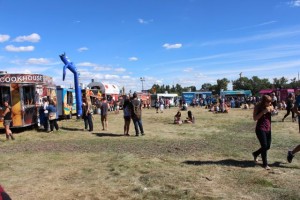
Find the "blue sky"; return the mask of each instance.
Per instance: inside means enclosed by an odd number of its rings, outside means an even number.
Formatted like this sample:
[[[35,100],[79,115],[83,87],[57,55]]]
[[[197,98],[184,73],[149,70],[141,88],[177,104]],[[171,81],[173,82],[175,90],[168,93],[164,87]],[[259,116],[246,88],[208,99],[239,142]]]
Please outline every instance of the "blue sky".
[[[68,70],[66,80],[62,81],[63,64],[58,56],[64,52],[76,66],[80,74],[80,82],[87,85],[93,78],[97,81],[115,84],[121,88],[124,86],[126,91],[139,91],[143,88],[139,77],[144,77],[144,89],[148,89],[154,84],[167,85],[180,84],[184,87],[194,85],[199,90],[203,83],[215,84],[217,79],[226,78],[230,80],[237,80],[241,71],[243,76],[250,78],[256,76],[269,79],[285,77],[291,79],[298,76],[300,65],[300,0],[83,0],[53,0],[49,1],[33,0],[0,0],[0,70],[10,73],[37,73],[54,77],[55,84],[68,86],[73,85],[73,74]]]

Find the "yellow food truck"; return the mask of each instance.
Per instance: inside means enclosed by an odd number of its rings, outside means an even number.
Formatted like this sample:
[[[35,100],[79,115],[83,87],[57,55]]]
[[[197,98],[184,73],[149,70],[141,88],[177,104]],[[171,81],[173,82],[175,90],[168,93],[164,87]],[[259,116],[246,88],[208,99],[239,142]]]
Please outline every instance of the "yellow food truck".
[[[38,123],[39,115],[39,110],[41,106],[43,97],[51,98],[56,101],[56,87],[53,82],[52,77],[47,76],[40,74],[10,74],[4,71],[0,71],[0,117],[3,111],[2,107],[3,107],[4,100],[8,100],[9,104],[12,108],[12,128],[23,127],[34,125]],[[2,121],[0,122],[0,129],[4,129]]]

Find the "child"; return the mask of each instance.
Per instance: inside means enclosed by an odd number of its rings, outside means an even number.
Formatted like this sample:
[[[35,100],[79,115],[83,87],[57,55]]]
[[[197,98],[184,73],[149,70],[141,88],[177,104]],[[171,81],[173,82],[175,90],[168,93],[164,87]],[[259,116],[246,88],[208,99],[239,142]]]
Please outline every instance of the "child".
[[[195,123],[195,119],[191,111],[189,109],[188,114],[188,116],[186,120],[184,121],[187,123],[194,124]]]
[[[182,124],[181,116],[181,112],[179,110],[176,115],[174,117],[174,124]]]

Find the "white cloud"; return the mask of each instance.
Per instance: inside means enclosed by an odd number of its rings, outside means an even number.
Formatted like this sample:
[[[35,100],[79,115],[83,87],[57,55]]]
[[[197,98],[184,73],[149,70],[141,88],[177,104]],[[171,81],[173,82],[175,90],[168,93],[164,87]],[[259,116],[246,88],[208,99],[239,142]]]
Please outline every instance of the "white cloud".
[[[80,52],[81,52],[89,50],[87,47],[82,47],[78,49],[76,50]]]
[[[127,70],[124,68],[116,68],[115,71],[118,72],[125,72]]]
[[[137,61],[139,59],[136,57],[131,57],[130,56],[129,61]]]
[[[130,79],[132,77],[128,76],[123,76],[120,78],[125,79]]]
[[[29,70],[25,69],[24,72],[26,74],[30,74],[33,73]]]
[[[102,66],[99,65],[94,63],[86,62],[81,62],[83,63],[78,63],[77,66],[84,67],[92,67],[95,69],[93,70],[102,71],[108,71],[112,69],[110,67]]]
[[[13,52],[27,52],[34,51],[35,47],[33,46],[24,46],[16,47],[13,45],[7,45],[5,48],[6,51]]]
[[[250,37],[234,38],[226,39],[222,40],[210,41],[202,43],[201,46],[217,45],[226,44],[237,44],[254,41],[265,40],[273,39],[278,38],[285,37],[289,37],[297,35],[300,35],[300,30],[298,29],[294,29],[296,30],[292,30],[276,31],[258,35],[248,36]]]
[[[192,72],[193,70],[193,68],[187,68],[182,71],[186,72]]]
[[[152,18],[151,20],[147,20],[147,21],[143,19],[139,18],[138,21],[140,24],[147,24],[153,22]]]
[[[97,67],[98,65],[94,63],[87,62],[84,62],[76,64],[77,66],[88,67]]]
[[[113,75],[107,74],[103,76],[105,77],[104,78],[107,80],[113,80],[121,78],[117,75]]]
[[[14,39],[15,42],[39,42],[41,38],[39,34],[33,33],[33,34],[26,36],[20,36]]]
[[[292,7],[300,7],[300,0],[292,0],[294,1],[290,1],[288,4]]]
[[[10,36],[8,35],[0,35],[0,42],[5,42],[9,40],[10,38]]]
[[[31,58],[27,60],[26,63],[29,64],[36,64],[34,65],[39,64],[48,64],[51,62],[47,59],[43,58]]]
[[[274,20],[270,21],[269,21],[258,24],[247,26],[245,26],[241,27],[228,30],[229,31],[234,31],[248,29],[259,27],[268,25],[273,24],[278,22]]]
[[[175,44],[171,44],[165,43],[163,46],[164,48],[169,49],[177,49],[182,47],[182,44],[179,43]]]
[[[100,66],[98,66],[94,68],[94,70],[101,71],[108,71],[113,69],[109,67]]]

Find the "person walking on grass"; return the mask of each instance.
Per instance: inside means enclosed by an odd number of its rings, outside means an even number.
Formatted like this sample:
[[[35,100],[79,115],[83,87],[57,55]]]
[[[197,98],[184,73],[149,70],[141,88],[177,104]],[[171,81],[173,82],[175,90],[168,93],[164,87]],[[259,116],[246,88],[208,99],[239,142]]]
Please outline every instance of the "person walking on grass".
[[[9,105],[8,100],[4,100],[4,104],[2,116],[4,121],[3,122],[4,127],[5,127],[6,138],[8,141],[10,137],[12,140],[16,140],[15,139],[10,128],[11,122],[12,122],[12,118],[11,114],[12,114],[11,110],[11,106]]]
[[[300,132],[300,95],[298,95],[295,102],[293,109],[292,109],[298,117],[299,134]],[[291,163],[296,153],[300,151],[300,145],[297,145],[293,150],[289,150],[287,154],[287,159],[289,163]]]
[[[282,120],[283,123],[285,119],[290,113],[291,111],[292,113],[292,120],[294,123],[295,119],[293,109],[294,97],[293,93],[290,93],[288,96],[287,100],[287,104],[286,108],[287,112],[284,116]]]
[[[132,106],[131,118],[132,118],[134,124],[136,135],[137,136],[139,136],[139,133],[141,133],[141,135],[144,135],[144,133],[142,121],[142,112],[141,108],[142,106],[141,101],[137,98],[137,94],[135,92],[133,95],[133,98],[131,102]]]
[[[300,151],[300,145],[298,145],[292,150],[288,151],[287,157],[287,161],[290,163],[291,163],[296,153]]]
[[[102,101],[101,108],[100,106],[101,114],[101,121],[103,129],[101,130],[108,130],[108,125],[107,116],[109,107],[109,103],[108,105],[107,101],[105,96]]]
[[[257,156],[261,155],[263,163],[263,167],[267,170],[268,170],[272,169],[268,166],[267,156],[267,152],[270,148],[271,144],[271,113],[274,109],[273,105],[272,104],[272,98],[268,95],[264,95],[262,98],[261,102],[256,105],[254,109],[253,116],[254,121],[257,121],[256,126],[256,130],[255,128],[256,135],[260,143],[261,147],[256,151],[252,153],[255,162],[257,163],[258,161]]]

